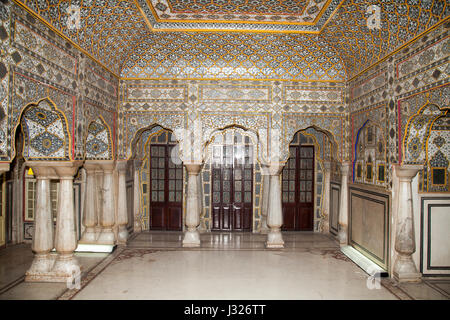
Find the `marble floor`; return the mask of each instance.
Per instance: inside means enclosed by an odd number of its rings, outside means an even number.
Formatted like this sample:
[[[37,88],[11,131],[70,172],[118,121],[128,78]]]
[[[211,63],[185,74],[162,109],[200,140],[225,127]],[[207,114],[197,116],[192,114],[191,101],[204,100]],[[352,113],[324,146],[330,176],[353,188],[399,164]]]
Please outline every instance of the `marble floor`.
[[[186,249],[181,247],[182,232],[144,232],[131,236],[127,247],[119,247],[110,255],[76,253],[83,270],[80,289],[67,289],[65,284],[23,282],[23,275],[32,260],[30,245],[19,245],[0,250],[0,299],[73,299],[78,300],[103,299],[214,300],[251,300],[354,299],[381,299],[385,300],[408,299],[450,299],[450,279],[426,279],[420,284],[398,284],[389,279],[382,279],[380,286],[370,289],[367,274],[340,252],[339,247],[335,240],[325,235],[312,233],[283,233],[286,248],[279,250],[264,249],[265,235],[246,233],[201,233],[202,247]]]

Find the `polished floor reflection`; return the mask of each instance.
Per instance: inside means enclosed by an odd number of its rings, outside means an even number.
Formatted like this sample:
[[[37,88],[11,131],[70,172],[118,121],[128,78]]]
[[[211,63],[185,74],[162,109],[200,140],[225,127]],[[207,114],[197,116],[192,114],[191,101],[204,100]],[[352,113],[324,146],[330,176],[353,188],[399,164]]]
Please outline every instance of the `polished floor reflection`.
[[[337,242],[330,236],[307,232],[283,232],[286,248],[281,250],[265,249],[264,244],[267,235],[247,233],[201,233],[202,244],[200,248],[181,248],[182,232],[143,232],[132,236],[126,247],[119,247],[111,254],[76,254],[84,270],[80,288],[70,290],[63,284],[23,282],[23,275],[32,260],[30,245],[20,245],[0,250],[0,299],[199,299],[275,299],[286,299],[290,300],[311,299],[450,299],[450,281],[446,279],[426,279],[420,284],[398,284],[388,279],[383,279],[378,287],[371,282],[367,274],[340,252]]]

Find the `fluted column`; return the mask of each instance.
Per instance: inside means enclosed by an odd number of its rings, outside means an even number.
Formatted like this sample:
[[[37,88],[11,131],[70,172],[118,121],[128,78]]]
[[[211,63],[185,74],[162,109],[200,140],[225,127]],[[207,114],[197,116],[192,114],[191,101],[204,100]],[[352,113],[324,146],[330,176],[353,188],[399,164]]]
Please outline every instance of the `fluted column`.
[[[324,188],[322,204],[322,215],[323,217],[322,232],[328,234],[329,232],[329,220],[330,196],[330,192],[331,184],[330,186],[331,170],[331,163],[328,161],[324,161],[324,183],[323,181]]]
[[[96,239],[97,241],[101,233],[102,229],[102,228],[101,224],[103,212],[103,171],[99,165],[98,165],[95,171],[95,180],[96,186],[95,191],[96,213],[96,220],[97,222],[95,227]]]
[[[267,217],[269,198],[270,182],[269,175],[265,174],[264,174],[262,176],[262,190],[261,217],[261,233],[266,233],[270,230],[269,229],[267,225]],[[262,165],[261,164],[262,172],[265,173],[267,170],[266,166]]]
[[[396,280],[400,282],[417,282],[421,281],[421,275],[418,271],[412,258],[412,254],[416,251],[415,240],[413,217],[413,210],[412,189],[411,184],[412,180],[422,167],[417,165],[396,165],[395,171],[399,179],[398,190],[397,216],[396,223],[395,248],[397,255],[393,268],[393,275]]]
[[[133,229],[134,233],[140,232],[142,231],[142,227],[140,218],[141,208],[141,187],[138,168],[140,168],[142,164],[142,161],[136,160],[134,160],[133,171],[134,169],[134,201],[133,205],[134,213],[133,211],[134,220]]]
[[[118,172],[118,204],[117,202],[118,208],[118,215],[117,219],[118,229],[118,238],[117,240],[119,244],[126,244],[128,237],[128,230],[127,232],[128,217],[127,196],[126,189],[126,177],[127,161],[118,161],[116,164],[116,168]]]
[[[201,169],[201,163],[185,163],[188,175],[187,199],[186,208],[186,217],[185,222],[187,229],[184,236],[183,243],[182,242],[183,247],[200,247],[200,237],[197,228],[199,224],[200,220],[200,211],[198,199],[199,196],[198,191],[198,186],[197,177]]]
[[[55,236],[55,248],[58,255],[52,270],[56,281],[65,281],[64,279],[72,278],[74,273],[80,268],[78,263],[73,253],[77,246],[74,205],[73,184],[73,179],[81,163],[79,162],[62,163],[61,166],[54,166],[55,170],[60,179],[57,213],[57,218]]]
[[[99,244],[103,244],[114,245],[115,241],[115,236],[113,231],[113,227],[115,222],[115,205],[114,196],[113,177],[114,161],[106,161],[99,164],[103,170],[103,185],[102,218],[101,223],[102,229],[98,241]]]
[[[339,241],[341,246],[346,246],[348,243],[348,175],[350,166],[350,162],[343,162],[341,165],[341,186],[340,197],[339,220],[339,230],[338,235]]]
[[[36,178],[36,199],[34,229],[32,245],[32,249],[34,253],[34,259],[31,266],[26,273],[25,281],[41,281],[49,272],[52,268],[55,260],[50,257],[50,253],[53,248],[53,226],[50,187],[50,177],[55,176],[55,172],[51,167],[34,165],[27,163],[26,165],[31,167]]]
[[[86,161],[84,165],[86,172],[86,186],[84,206],[83,219],[83,224],[85,228],[84,232],[81,238],[80,243],[89,244],[96,243],[97,234],[95,228],[98,222],[97,217],[97,186],[95,173],[97,168],[97,166],[94,162]]]
[[[283,169],[283,165],[277,163],[272,165],[268,168],[268,172],[270,176],[269,185],[269,199],[267,217],[267,226],[269,227],[269,231],[266,244],[267,248],[284,248],[284,241],[282,237],[281,230],[281,226],[283,225],[282,204],[281,196],[280,175]]]

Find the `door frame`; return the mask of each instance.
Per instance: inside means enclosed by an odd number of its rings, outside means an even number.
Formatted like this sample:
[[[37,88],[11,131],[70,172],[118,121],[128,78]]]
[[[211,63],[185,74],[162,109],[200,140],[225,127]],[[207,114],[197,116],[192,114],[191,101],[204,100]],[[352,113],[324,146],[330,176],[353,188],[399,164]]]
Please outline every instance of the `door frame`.
[[[314,144],[302,145],[301,144],[295,145],[289,144],[289,148],[295,148],[296,152],[295,159],[296,163],[295,164],[295,197],[294,202],[282,202],[282,207],[283,221],[285,221],[284,216],[286,210],[294,210],[294,224],[293,228],[287,229],[283,223],[282,230],[285,231],[314,231],[314,220],[316,205],[316,180],[317,170],[316,166],[317,162],[316,149]],[[312,148],[313,161],[312,165],[313,175],[312,173],[311,200],[311,207],[304,205],[300,205],[300,190],[301,180],[300,176],[301,164],[302,157],[301,156],[301,148]],[[312,210],[311,219],[310,223],[312,228],[306,230],[301,228],[301,224],[302,214],[301,215],[302,208],[307,208]],[[282,184],[281,187],[281,193],[283,196],[283,178],[281,177]],[[288,162],[291,158],[291,155],[288,159]]]

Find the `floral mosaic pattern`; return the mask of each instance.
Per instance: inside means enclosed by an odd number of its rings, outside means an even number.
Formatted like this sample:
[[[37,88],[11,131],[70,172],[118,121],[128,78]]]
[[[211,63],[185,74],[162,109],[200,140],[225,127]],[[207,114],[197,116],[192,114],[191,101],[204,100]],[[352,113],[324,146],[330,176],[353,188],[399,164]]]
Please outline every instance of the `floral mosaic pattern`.
[[[86,140],[86,159],[91,160],[109,160],[113,159],[111,139],[111,135],[109,129],[100,117],[95,121],[91,122],[88,128],[88,134]]]
[[[69,136],[65,122],[60,114],[49,100],[42,100],[36,105],[32,105],[25,110],[22,120],[22,127],[24,131],[25,142],[23,151],[23,155],[26,160],[70,160],[69,151]]]
[[[188,1],[168,0],[137,0],[138,5],[143,12],[151,29],[169,29],[173,30],[182,29],[192,29],[221,30],[225,29],[236,30],[249,30],[256,31],[261,30],[298,32],[303,31],[319,31],[334,12],[341,1],[337,0],[325,1],[327,0],[301,1],[254,0],[248,1],[235,0],[223,1],[212,1],[192,0]]]
[[[37,102],[42,99],[50,98],[66,120],[71,139],[71,152],[73,159],[84,159],[86,125],[97,118],[100,114],[110,128],[115,128],[118,87],[117,79],[70,45],[67,41],[57,35],[45,25],[14,3],[10,2],[0,7],[0,45],[2,57],[0,65],[0,121],[4,121],[5,125],[0,126],[0,159],[7,162],[15,156],[14,132],[19,124],[23,110],[28,104]]]
[[[252,34],[241,33],[207,32],[198,33],[188,32],[157,32],[149,35],[135,50],[124,63],[121,73],[121,77],[128,78],[135,78],[170,79],[174,78],[205,79],[274,79],[297,80],[327,80],[342,81],[346,80],[345,68],[339,56],[326,41],[315,35],[266,34],[262,33]]]
[[[366,2],[367,1],[346,0],[324,29],[322,35],[340,54],[345,63],[349,78],[355,76],[393,51],[440,21],[449,16],[449,6],[447,2],[438,0],[430,1],[422,0],[380,1],[382,0]],[[366,20],[369,16],[366,12],[368,5],[378,5],[381,10],[381,29],[368,29]]]
[[[23,0],[18,2],[25,5],[30,9],[55,28],[92,55],[95,58],[100,61],[112,71],[118,74],[121,63],[129,53],[129,49],[135,47],[135,44],[147,35],[148,30],[143,19],[133,1],[123,0],[86,0],[74,2],[53,0],[44,2],[37,0]],[[69,10],[71,5],[80,7],[79,16],[80,20],[79,27],[69,22],[72,14]]]

